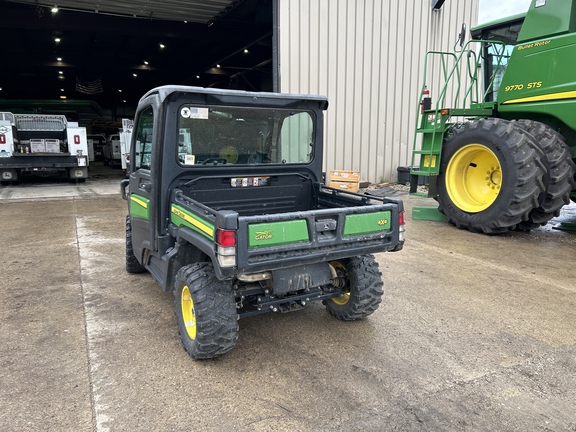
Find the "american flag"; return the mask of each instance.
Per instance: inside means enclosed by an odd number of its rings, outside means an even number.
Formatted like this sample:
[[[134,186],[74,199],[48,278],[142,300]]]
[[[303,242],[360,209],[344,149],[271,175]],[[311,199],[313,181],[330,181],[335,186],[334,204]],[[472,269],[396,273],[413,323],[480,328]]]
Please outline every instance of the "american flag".
[[[103,91],[102,81],[100,77],[95,80],[91,81],[85,80],[77,76],[76,79],[76,91],[80,93],[91,94],[102,93]]]

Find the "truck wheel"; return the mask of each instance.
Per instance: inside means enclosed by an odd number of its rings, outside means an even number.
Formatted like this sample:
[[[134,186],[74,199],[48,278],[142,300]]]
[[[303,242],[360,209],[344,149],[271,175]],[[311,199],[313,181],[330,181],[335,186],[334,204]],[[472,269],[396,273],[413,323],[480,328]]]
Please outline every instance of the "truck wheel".
[[[337,319],[344,320],[355,320],[362,319],[372,314],[379,306],[383,292],[383,284],[377,263],[373,255],[363,255],[347,260],[334,261],[330,263],[335,269],[338,275],[343,281],[346,291],[343,296],[323,301],[328,312]]]
[[[560,134],[546,124],[529,120],[518,120],[517,123],[534,137],[541,160],[546,170],[543,180],[545,189],[539,200],[540,205],[531,211],[527,221],[523,221],[519,226],[520,229],[529,229],[544,225],[555,216],[559,216],[561,207],[570,203],[570,193],[574,188],[574,174],[576,167],[572,159],[571,151]]]
[[[215,275],[212,263],[195,263],[181,268],[176,277],[174,294],[175,298],[175,312],[179,332],[184,348],[193,359],[208,359],[222,355],[234,347],[238,337],[238,330],[236,305],[230,282],[218,280]]]
[[[133,252],[132,237],[130,217],[128,215],[126,218],[126,271],[133,274],[137,273],[141,273],[146,271],[145,267],[140,264],[137,259]]]
[[[489,118],[465,123],[459,127],[453,127],[451,136],[445,140],[437,184],[439,211],[446,215],[447,221],[462,229],[489,234],[499,234],[513,228],[528,218],[530,211],[539,205],[538,199],[544,188],[542,181],[544,171],[535,148],[536,144],[532,136],[515,123],[501,119]]]

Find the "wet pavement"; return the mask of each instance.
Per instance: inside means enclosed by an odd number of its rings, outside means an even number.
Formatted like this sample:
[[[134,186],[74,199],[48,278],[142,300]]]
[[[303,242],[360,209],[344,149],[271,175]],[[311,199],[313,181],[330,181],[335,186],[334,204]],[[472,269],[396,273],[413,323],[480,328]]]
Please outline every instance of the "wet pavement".
[[[136,430],[340,431],[383,430],[576,431],[576,303],[576,233],[552,228],[562,220],[576,220],[576,205],[567,206],[557,220],[529,233],[513,232],[500,236],[483,236],[456,229],[444,223],[411,219],[413,205],[433,205],[433,200],[403,196],[407,210],[406,245],[402,252],[377,255],[386,289],[381,307],[368,319],[357,322],[337,322],[317,303],[291,314],[266,314],[241,320],[238,344],[228,354],[211,361],[193,361],[182,349],[175,322],[173,300],[148,274],[130,275],[124,271],[124,222],[127,205],[119,196],[120,172],[95,168],[91,178],[79,185],[45,183],[0,187],[3,269],[0,310],[0,431],[131,431]]]

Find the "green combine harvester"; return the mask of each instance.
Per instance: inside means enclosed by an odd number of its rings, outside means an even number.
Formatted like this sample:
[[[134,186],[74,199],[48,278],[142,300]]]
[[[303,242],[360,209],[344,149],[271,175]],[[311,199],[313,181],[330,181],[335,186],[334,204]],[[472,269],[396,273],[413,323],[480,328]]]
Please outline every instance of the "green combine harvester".
[[[459,228],[489,234],[503,233],[511,229],[529,230],[545,224],[560,213],[560,208],[576,199],[575,165],[576,145],[576,0],[533,0],[527,13],[477,26],[471,30],[471,40],[465,41],[466,28],[464,24],[454,53],[431,51],[426,54],[422,95],[428,95],[427,84],[438,82],[438,96],[433,104],[429,97],[423,98],[419,125],[416,131],[411,166],[411,176],[430,176],[429,195],[437,200],[439,211],[445,215],[447,221]],[[418,182],[412,180],[413,192]]]

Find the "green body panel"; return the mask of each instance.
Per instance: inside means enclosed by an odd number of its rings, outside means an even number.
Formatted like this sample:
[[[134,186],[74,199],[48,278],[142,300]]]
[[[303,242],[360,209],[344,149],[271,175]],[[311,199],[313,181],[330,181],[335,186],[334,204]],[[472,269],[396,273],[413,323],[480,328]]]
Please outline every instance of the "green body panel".
[[[248,225],[248,246],[251,250],[253,248],[274,246],[302,242],[308,241],[309,237],[307,223],[305,220],[295,220],[291,221],[253,224]]]
[[[135,194],[130,194],[130,205],[129,209],[131,217],[143,219],[148,220],[150,219],[150,200],[142,196]]]
[[[172,223],[179,227],[187,227],[203,235],[211,240],[214,240],[214,225],[210,222],[191,213],[180,206],[172,203],[171,208],[170,219]]]
[[[546,0],[544,3],[533,0],[517,40],[518,45],[524,44],[544,38],[548,38],[576,31],[575,11],[576,5],[572,0]]]
[[[389,211],[382,211],[382,212],[358,214],[346,215],[343,232],[344,237],[349,236],[367,234],[390,230],[391,227],[390,220],[391,215]]]
[[[504,118],[508,114],[512,118],[524,118],[529,117],[551,123],[545,119],[558,119],[572,129],[576,129],[576,75],[574,71],[576,55],[576,34],[569,34],[520,45],[515,47],[503,77],[498,96],[498,108]]]

